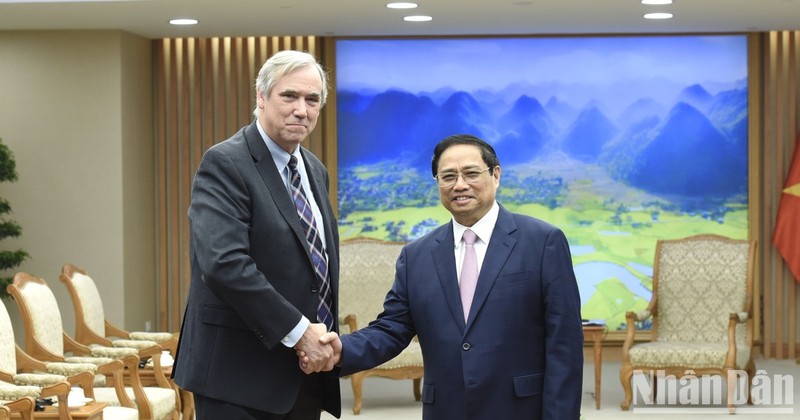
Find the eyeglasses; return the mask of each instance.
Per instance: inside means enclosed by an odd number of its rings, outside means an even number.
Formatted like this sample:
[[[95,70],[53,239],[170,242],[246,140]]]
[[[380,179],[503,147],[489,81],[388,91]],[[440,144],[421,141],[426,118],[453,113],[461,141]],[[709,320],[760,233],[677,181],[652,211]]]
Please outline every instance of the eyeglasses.
[[[438,185],[443,188],[450,187],[457,183],[459,176],[461,176],[467,184],[474,184],[480,180],[482,173],[493,168],[490,166],[482,170],[476,169],[472,169],[462,172],[451,172],[438,174],[434,177],[437,181]]]

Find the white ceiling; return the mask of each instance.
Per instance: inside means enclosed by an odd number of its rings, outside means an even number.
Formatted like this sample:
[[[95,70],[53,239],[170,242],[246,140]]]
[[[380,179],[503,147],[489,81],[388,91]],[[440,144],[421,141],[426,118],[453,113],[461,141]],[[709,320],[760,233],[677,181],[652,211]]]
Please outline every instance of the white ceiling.
[[[37,0],[33,3],[21,4],[14,0],[0,0],[0,30],[91,29],[119,29],[150,38],[200,36],[306,35],[331,36],[362,36],[560,34],[658,33],[701,32],[739,32],[800,29],[800,0],[674,0],[674,4],[666,6],[644,6],[637,0],[416,0],[420,7],[410,11],[386,9],[385,5],[390,0],[97,0],[78,2],[63,0]],[[673,19],[662,21],[647,21],[641,16],[648,11],[669,11],[675,15]],[[168,20],[175,17],[193,17],[200,21],[199,25],[188,27],[169,26]],[[433,21],[422,23],[404,22],[402,18],[408,14],[424,14],[433,16]]]

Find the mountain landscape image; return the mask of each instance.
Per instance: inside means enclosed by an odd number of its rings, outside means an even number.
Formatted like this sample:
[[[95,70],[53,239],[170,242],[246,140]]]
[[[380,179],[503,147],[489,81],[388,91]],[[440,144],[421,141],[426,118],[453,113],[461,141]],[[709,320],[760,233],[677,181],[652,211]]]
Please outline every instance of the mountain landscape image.
[[[397,41],[403,62],[382,59],[393,51],[384,39],[348,55],[349,49],[362,48],[359,40],[337,45],[340,64],[337,68],[338,186],[339,226],[341,239],[363,236],[395,241],[412,241],[450,219],[441,205],[431,170],[432,148],[444,137],[465,132],[483,138],[495,148],[502,168],[498,201],[508,209],[548,221],[562,229],[569,239],[585,318],[603,320],[611,330],[624,329],[624,312],[644,310],[652,294],[652,265],[656,240],[710,233],[746,239],[748,222],[748,91],[746,65],[720,70],[705,68],[715,50],[722,64],[747,63],[743,37],[655,37],[658,45],[671,45],[668,58],[648,56],[660,51],[640,38],[484,40],[499,54],[484,61],[468,58],[458,74],[444,59],[460,60],[452,52],[469,50],[455,40],[428,40],[424,47]],[[512,71],[514,66],[527,64],[519,56],[519,46],[531,49],[522,53],[540,58]],[[651,64],[630,72],[625,61]],[[571,70],[544,70],[547,64],[558,63]],[[590,65],[593,60],[612,64],[606,69]],[[366,53],[377,55],[365,67]],[[441,79],[424,86],[426,78]],[[358,74],[348,74],[349,68],[359,68]],[[421,50],[432,56],[415,57]]]

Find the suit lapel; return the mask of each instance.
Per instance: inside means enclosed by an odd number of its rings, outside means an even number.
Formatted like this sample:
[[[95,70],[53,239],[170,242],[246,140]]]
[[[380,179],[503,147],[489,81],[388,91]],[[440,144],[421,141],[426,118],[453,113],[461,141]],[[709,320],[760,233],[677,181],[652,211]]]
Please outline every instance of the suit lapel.
[[[278,172],[273,159],[269,151],[254,122],[249,126],[245,128],[244,134],[256,167],[270,194],[280,214],[292,229],[296,237],[303,245],[310,262],[311,260],[310,252],[306,244],[306,239],[298,217],[297,212],[284,183],[282,178]]]
[[[480,272],[467,323],[467,329],[470,327],[496,281],[506,262],[517,242],[510,234],[516,230],[516,226],[510,213],[501,206],[500,211]]]
[[[463,329],[465,324],[458,285],[456,268],[455,264],[453,230],[452,222],[450,222],[445,229],[441,229],[441,235],[434,239],[437,243],[432,251],[434,264],[446,302],[451,314],[458,325]]]

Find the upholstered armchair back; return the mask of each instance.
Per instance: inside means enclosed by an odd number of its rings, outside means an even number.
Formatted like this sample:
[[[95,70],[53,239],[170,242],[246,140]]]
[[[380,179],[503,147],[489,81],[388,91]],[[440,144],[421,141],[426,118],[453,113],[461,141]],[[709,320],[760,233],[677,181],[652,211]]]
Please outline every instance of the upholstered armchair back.
[[[26,306],[33,327],[30,331],[45,349],[56,356],[64,356],[64,347],[62,325],[62,320],[57,301],[51,289],[46,284],[29,281],[19,287],[20,294],[14,298],[22,300],[17,304]]]
[[[730,313],[741,313],[746,304],[748,279],[748,259],[751,245],[746,241],[729,241],[714,237],[683,241],[664,241],[657,252],[656,271],[654,288],[658,301],[658,316],[656,320],[656,341],[706,343],[727,343]],[[743,346],[751,341],[745,323],[739,323],[736,328],[736,345]]]
[[[377,317],[382,311],[384,298],[393,284],[395,272],[395,264],[404,243],[394,242],[387,242],[363,238],[344,241],[340,247],[340,282],[339,313],[341,318],[351,314],[356,315],[358,328],[362,328]],[[340,319],[340,323],[343,329],[342,333],[349,332],[344,327],[347,323]]]
[[[85,274],[76,271],[71,278],[72,283],[79,297],[80,298],[73,303],[81,305],[83,316],[83,321],[91,331],[100,336],[105,336],[105,325],[104,310],[101,297],[95,283],[91,277]]]
[[[4,303],[0,301],[0,331],[0,371],[12,374],[17,373],[16,354],[15,341],[13,327],[11,323],[9,315]]]

